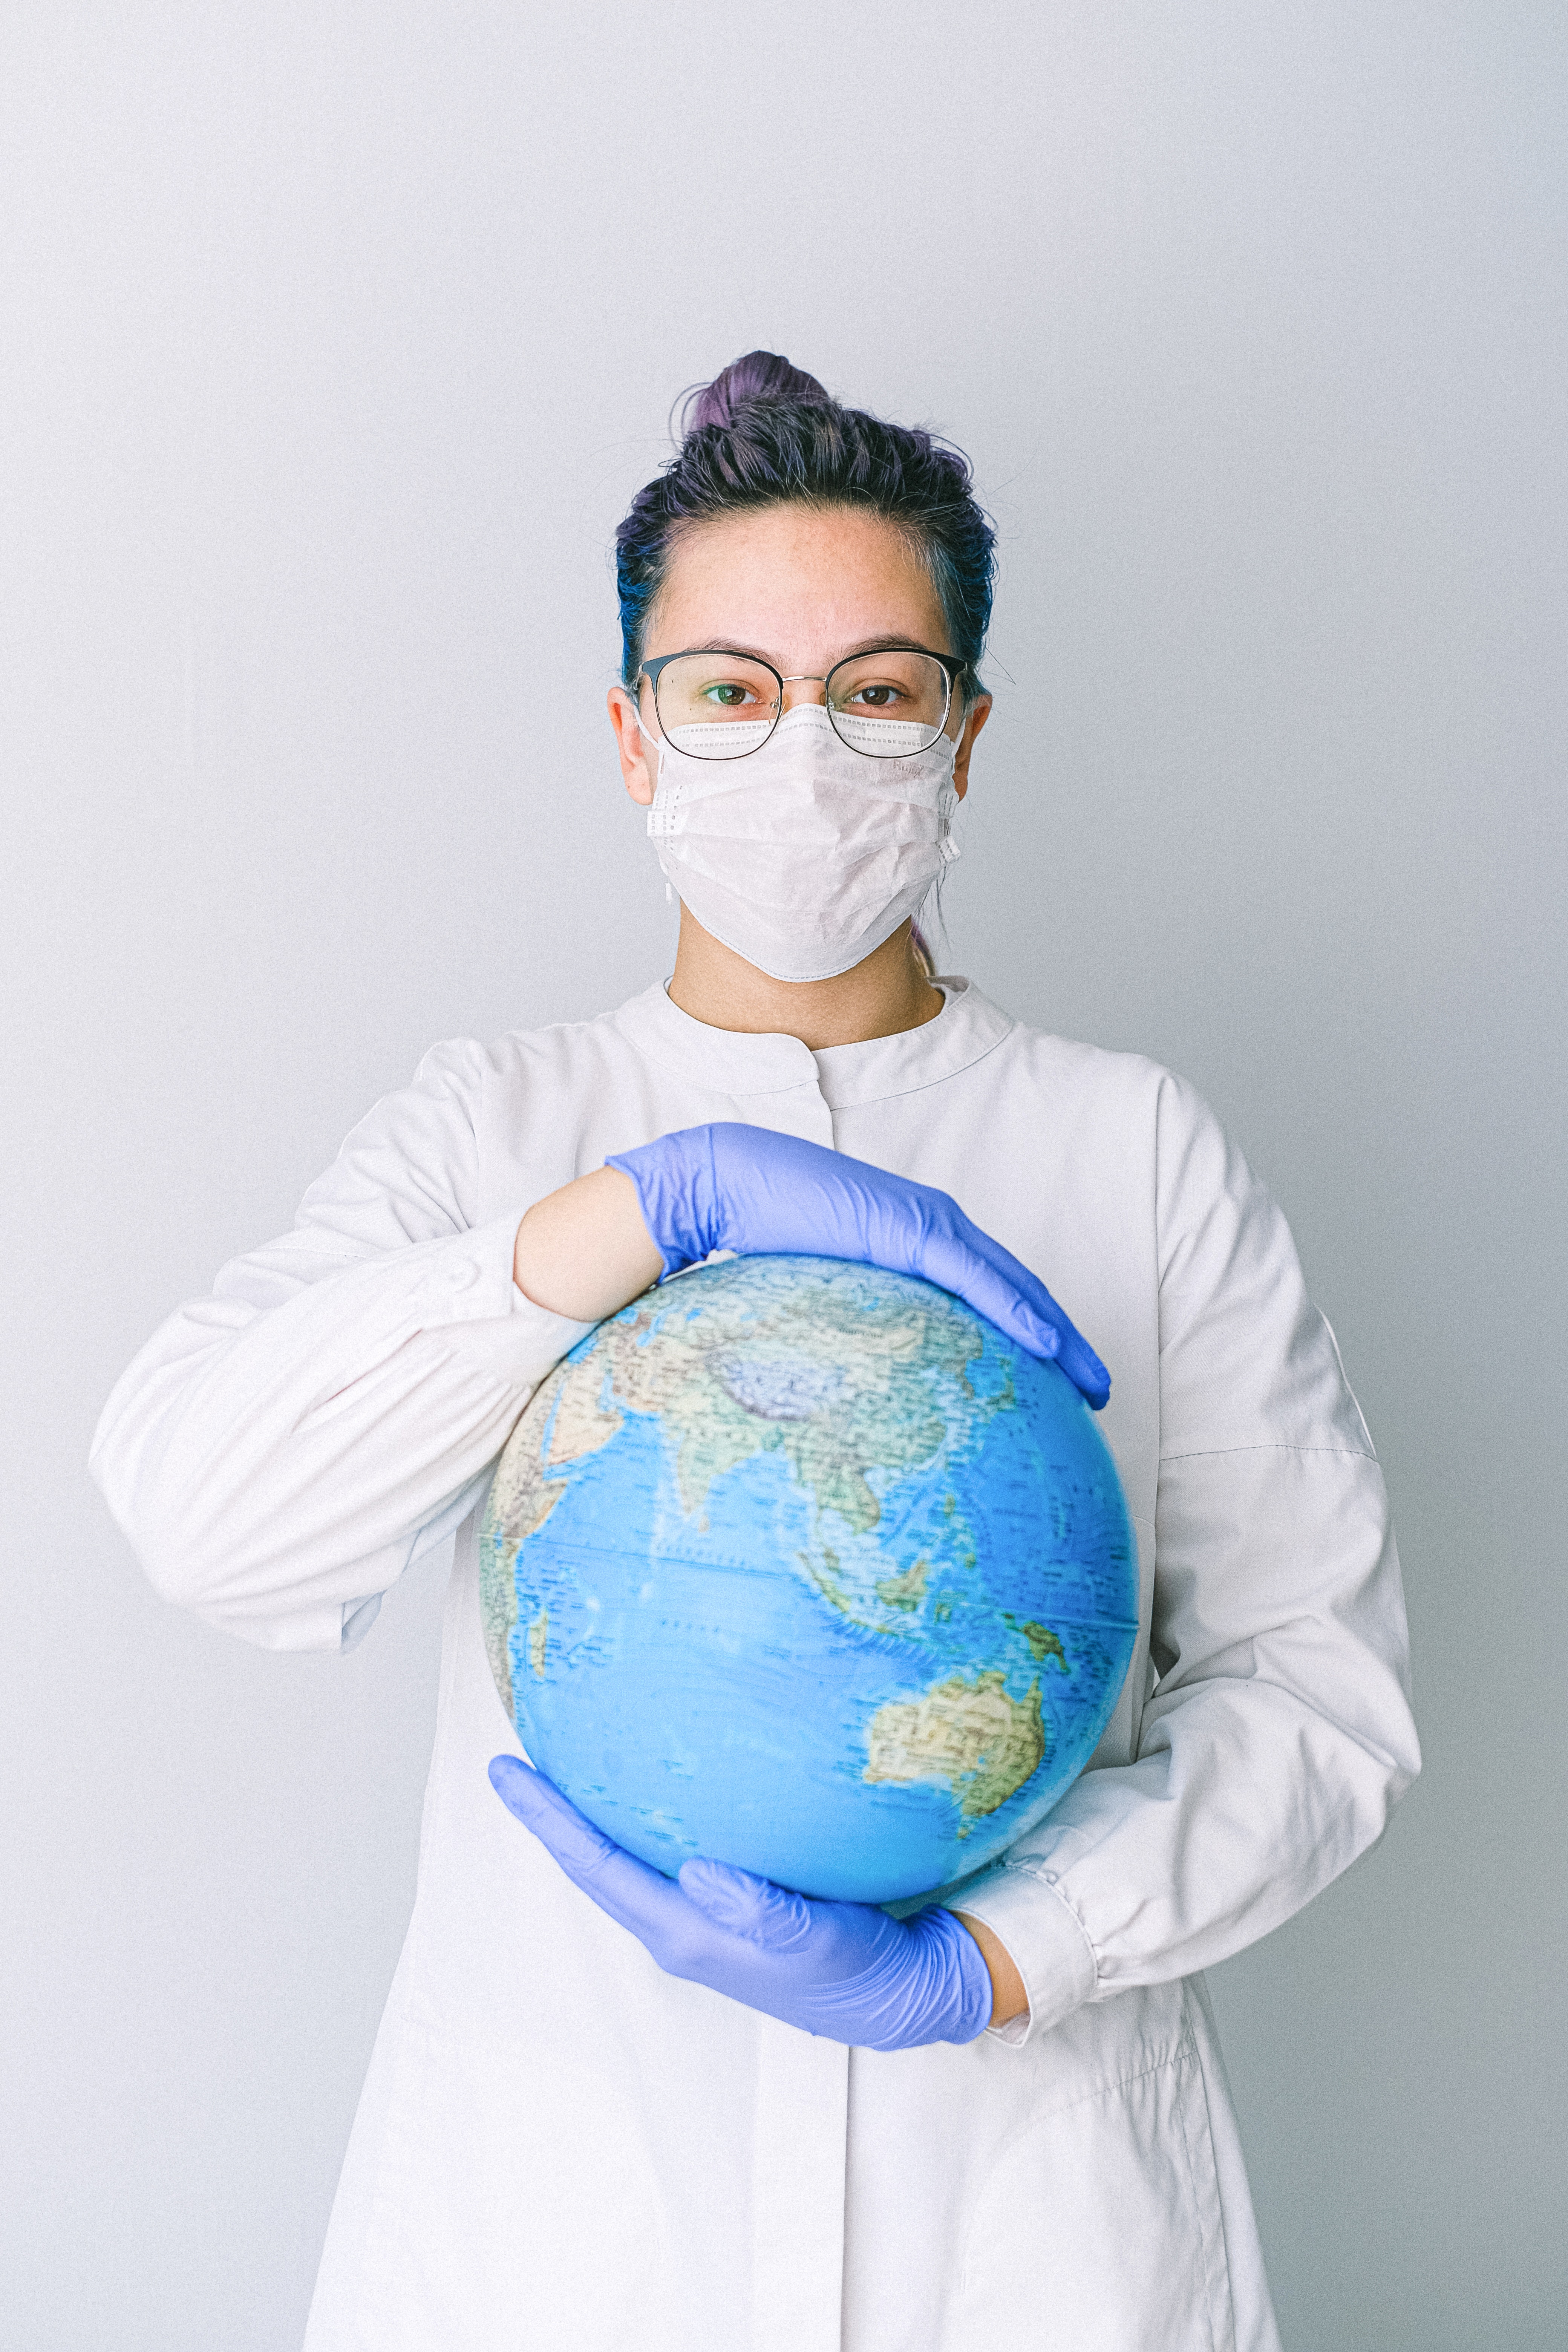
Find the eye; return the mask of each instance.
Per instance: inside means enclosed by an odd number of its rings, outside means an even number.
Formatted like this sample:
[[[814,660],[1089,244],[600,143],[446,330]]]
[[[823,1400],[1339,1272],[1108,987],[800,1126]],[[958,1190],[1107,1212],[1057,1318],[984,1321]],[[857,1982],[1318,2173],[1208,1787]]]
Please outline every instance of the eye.
[[[667,733],[686,727],[711,731],[733,722],[743,722],[750,730],[776,713],[779,696],[778,680],[769,668],[737,653],[718,649],[674,656],[662,665],[655,699],[660,723]],[[710,749],[700,756],[726,756]]]
[[[894,648],[847,657],[831,671],[827,688],[830,709],[848,719],[941,730],[949,701],[946,674],[938,659],[916,648]]]

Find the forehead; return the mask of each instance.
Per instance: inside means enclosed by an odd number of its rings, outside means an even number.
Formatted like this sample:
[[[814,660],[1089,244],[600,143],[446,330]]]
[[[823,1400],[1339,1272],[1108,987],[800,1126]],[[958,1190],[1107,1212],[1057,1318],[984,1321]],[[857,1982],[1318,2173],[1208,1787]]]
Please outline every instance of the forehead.
[[[784,505],[717,517],[683,528],[671,549],[664,583],[651,616],[647,651],[650,656],[692,646],[727,641],[807,668],[860,643],[898,635],[941,651],[950,650],[945,621],[928,568],[904,531],[865,509]]]

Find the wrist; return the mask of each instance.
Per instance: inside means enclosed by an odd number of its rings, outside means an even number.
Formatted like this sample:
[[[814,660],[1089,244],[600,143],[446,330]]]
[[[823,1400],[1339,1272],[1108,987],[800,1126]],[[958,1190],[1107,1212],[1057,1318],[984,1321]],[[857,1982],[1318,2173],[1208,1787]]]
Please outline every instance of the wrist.
[[[953,1912],[953,1916],[974,1940],[984,1961],[992,1990],[992,2011],[987,2022],[990,2027],[1001,2027],[1027,2013],[1030,2005],[1024,1982],[1005,1946],[984,1922],[963,1912]]]

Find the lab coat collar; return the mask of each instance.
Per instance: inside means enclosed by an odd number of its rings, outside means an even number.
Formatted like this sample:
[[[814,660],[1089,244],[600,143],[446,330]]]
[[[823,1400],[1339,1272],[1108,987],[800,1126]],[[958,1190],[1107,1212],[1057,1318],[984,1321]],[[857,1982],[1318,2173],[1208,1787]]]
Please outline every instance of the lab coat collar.
[[[1012,1018],[993,1004],[963,975],[939,978],[946,1003],[935,1020],[896,1035],[814,1052],[794,1036],[727,1032],[698,1022],[673,1003],[663,982],[621,1006],[611,1020],[639,1053],[702,1086],[740,1097],[776,1094],[810,1085],[834,1111],[915,1091],[951,1076],[988,1055],[1015,1026]]]

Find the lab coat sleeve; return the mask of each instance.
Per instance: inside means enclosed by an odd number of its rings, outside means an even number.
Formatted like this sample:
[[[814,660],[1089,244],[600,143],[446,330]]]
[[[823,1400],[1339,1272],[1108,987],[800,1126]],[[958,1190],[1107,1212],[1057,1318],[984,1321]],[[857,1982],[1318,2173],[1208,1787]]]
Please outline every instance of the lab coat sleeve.
[[[90,1470],[157,1591],[220,1627],[267,1648],[336,1650],[363,1633],[380,1596],[410,1562],[461,1522],[535,1385],[588,1328],[535,1307],[512,1283],[514,1234],[526,1201],[483,1226],[472,1223],[478,1170],[476,1116],[484,1084],[481,1048],[464,1043],[435,1049],[410,1087],[384,1099],[350,1136],[331,1170],[307,1193],[292,1233],[225,1267],[210,1297],[183,1306],[141,1350],[110,1395],[93,1443]]]
[[[951,1902],[984,1920],[1008,1947],[1030,1995],[1030,2017],[1002,2034],[1021,2041],[1089,2001],[1216,1964],[1288,1919],[1375,1840],[1420,1764],[1410,1706],[1404,1599],[1382,1475],[1328,1324],[1308,1301],[1294,1246],[1281,1214],[1191,1090],[1169,1076],[1160,1083],[1155,1193],[1160,1291],[1160,1452],[1151,1654],[1158,1678],[1144,1708],[1134,1760],[1085,1773],[1039,1827]]]

